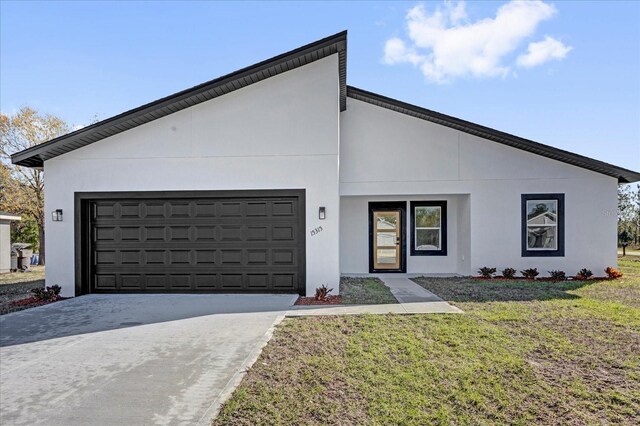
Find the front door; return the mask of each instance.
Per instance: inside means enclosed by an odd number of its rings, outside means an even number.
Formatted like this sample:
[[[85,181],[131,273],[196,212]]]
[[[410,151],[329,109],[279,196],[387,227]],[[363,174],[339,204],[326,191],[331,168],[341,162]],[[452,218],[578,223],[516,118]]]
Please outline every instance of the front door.
[[[405,272],[404,260],[404,206],[397,203],[370,203],[370,272]]]

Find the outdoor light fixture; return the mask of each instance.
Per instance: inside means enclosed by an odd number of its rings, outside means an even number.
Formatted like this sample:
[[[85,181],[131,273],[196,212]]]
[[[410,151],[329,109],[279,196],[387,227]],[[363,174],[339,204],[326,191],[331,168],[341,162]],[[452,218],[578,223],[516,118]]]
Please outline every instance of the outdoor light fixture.
[[[319,218],[320,220],[324,220],[326,217],[326,211],[325,207],[319,207]]]
[[[52,220],[55,221],[62,221],[63,219],[63,211],[62,209],[58,209],[52,212]]]

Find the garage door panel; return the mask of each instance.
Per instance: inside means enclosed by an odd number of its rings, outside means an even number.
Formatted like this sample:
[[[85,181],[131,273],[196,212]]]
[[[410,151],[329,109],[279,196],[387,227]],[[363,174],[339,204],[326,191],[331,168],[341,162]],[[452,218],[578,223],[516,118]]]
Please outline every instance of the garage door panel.
[[[167,289],[167,279],[166,275],[162,274],[147,274],[140,278],[140,284],[144,283],[144,289],[151,290],[163,290]]]
[[[163,250],[145,250],[145,255],[146,265],[148,266],[161,265],[165,265],[166,261],[166,252]]]
[[[242,217],[242,204],[239,202],[220,202],[220,217]]]
[[[243,290],[269,292],[273,290],[289,290],[293,292],[297,291],[297,274],[289,273],[241,273],[221,273],[217,274],[197,273],[190,273],[186,271],[182,274],[140,274],[132,273],[104,274],[96,275],[94,286],[97,291],[131,291],[135,292],[144,291],[156,292],[161,291],[205,291],[228,290],[241,291]]]
[[[265,201],[258,202],[246,202],[246,216],[267,216],[268,213],[267,210],[268,203]]]
[[[242,274],[233,274],[220,274],[220,281],[221,285],[220,288],[229,290],[230,289],[242,289],[243,285],[242,284]]]
[[[165,202],[148,202],[144,204],[144,218],[164,218],[166,213],[165,212]]]
[[[217,236],[217,227],[209,225],[204,225],[195,227],[194,228],[194,240],[198,242],[215,241],[220,240]]]
[[[269,264],[268,249],[246,249],[247,263],[249,265],[258,265],[265,266]]]
[[[117,280],[115,274],[103,274],[94,276],[94,284],[93,282],[95,288],[101,290],[114,290],[117,288],[116,285]]]
[[[287,291],[295,292],[302,288],[304,277],[304,266],[299,255],[304,248],[300,233],[300,226],[304,219],[300,215],[298,203],[303,202],[298,196],[286,197],[279,196],[274,198],[264,197],[239,198],[230,200],[219,198],[184,198],[121,200],[98,200],[91,202],[92,291],[104,292],[131,291],[252,291],[256,292]]]
[[[141,217],[140,203],[136,202],[129,203],[120,203],[116,205],[119,207],[119,213],[120,211],[119,217],[124,219],[129,218],[137,218]],[[118,211],[116,208],[116,212]]]
[[[281,225],[277,226],[273,226],[272,231],[272,240],[287,240],[291,241],[295,240],[295,227],[292,225]]]
[[[214,265],[219,262],[216,262],[216,250],[195,250],[195,263],[198,265]]]
[[[117,227],[111,226],[103,226],[94,228],[93,237],[93,241],[104,241],[108,242],[116,239],[115,230],[116,232]]]
[[[292,201],[274,201],[272,204],[272,214],[275,216],[295,216],[296,214],[295,203]]]
[[[295,283],[297,280],[297,274],[274,274],[273,278],[274,288],[279,289],[295,289]]]
[[[270,249],[266,248],[248,249],[235,249],[211,249],[161,250],[95,250],[94,255],[94,266],[102,270],[112,267],[126,267],[132,265],[150,268],[155,267],[162,267],[166,265],[181,266],[187,266],[192,268],[207,267],[211,265],[217,265],[221,267],[240,264],[248,267],[253,266],[270,269],[284,268],[297,265],[297,251],[293,249]]]
[[[194,278],[195,290],[213,290],[217,288],[218,284],[218,276],[215,274],[194,274]]]
[[[121,274],[120,276],[121,288],[124,290],[135,290],[141,287],[142,278],[140,274]]]

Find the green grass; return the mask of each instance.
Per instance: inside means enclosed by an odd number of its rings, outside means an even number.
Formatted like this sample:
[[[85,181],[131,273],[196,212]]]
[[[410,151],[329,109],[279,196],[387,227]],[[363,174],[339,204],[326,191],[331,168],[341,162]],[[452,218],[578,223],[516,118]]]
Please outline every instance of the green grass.
[[[383,284],[378,278],[364,278],[342,277],[340,283],[340,293],[344,304],[383,304],[398,303],[390,291],[388,287]]]
[[[14,284],[19,283],[35,281],[44,280],[45,276],[45,266],[31,266],[31,272],[17,272],[2,274],[0,274],[0,285]]]
[[[467,279],[420,279],[421,284],[466,311],[464,315],[393,315],[295,318],[285,320],[214,423],[218,425],[339,424],[387,424],[410,425],[437,424],[637,424],[640,420],[640,262],[622,258],[620,266],[625,275],[621,280],[566,283],[486,282]]]

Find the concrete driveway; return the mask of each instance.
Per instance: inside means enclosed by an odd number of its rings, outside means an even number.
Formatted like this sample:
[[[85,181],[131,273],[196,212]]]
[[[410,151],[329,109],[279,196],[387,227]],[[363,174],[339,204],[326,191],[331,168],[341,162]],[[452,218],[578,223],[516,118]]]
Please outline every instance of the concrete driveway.
[[[275,322],[280,319],[295,298],[291,295],[88,295],[0,317],[0,425],[40,424],[59,425],[177,425],[209,424],[218,397],[229,390],[249,361],[256,356]]]

